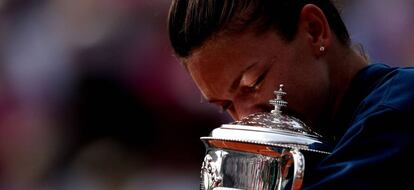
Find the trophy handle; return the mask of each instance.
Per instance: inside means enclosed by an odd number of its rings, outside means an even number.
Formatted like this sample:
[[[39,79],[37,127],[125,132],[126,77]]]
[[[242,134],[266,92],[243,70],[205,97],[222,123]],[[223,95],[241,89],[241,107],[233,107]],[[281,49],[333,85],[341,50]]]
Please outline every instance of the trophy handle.
[[[281,161],[282,161],[279,168],[277,185],[275,189],[278,190],[282,190],[287,189],[287,184],[289,180],[288,177],[289,172],[289,168],[293,165],[293,174],[292,181],[291,190],[300,190],[302,185],[304,173],[305,166],[305,162],[303,154],[297,149],[288,149],[283,152]]]
[[[293,149],[288,152],[291,154],[293,160],[294,168],[293,178],[292,185],[292,190],[300,190],[302,185],[303,181],[305,166],[305,160],[303,154],[297,149]]]

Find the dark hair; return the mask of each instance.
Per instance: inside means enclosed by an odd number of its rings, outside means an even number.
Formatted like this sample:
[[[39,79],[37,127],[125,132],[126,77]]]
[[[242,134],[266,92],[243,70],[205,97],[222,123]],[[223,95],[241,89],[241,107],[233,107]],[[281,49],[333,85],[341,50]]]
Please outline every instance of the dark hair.
[[[199,47],[217,33],[223,31],[235,32],[243,30],[253,23],[257,24],[257,32],[263,32],[270,28],[274,28],[285,41],[291,41],[295,38],[297,29],[297,24],[300,12],[305,4],[313,4],[319,7],[324,13],[332,30],[342,44],[349,45],[349,35],[337,9],[330,0],[173,0],[169,12],[168,27],[170,40],[173,48],[176,54],[181,57],[186,57],[190,55],[191,51]]]

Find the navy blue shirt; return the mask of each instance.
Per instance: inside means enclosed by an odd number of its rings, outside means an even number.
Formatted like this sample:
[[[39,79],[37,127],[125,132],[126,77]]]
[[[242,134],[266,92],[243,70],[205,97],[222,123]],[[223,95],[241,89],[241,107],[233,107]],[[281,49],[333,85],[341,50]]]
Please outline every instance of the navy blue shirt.
[[[328,135],[336,137],[335,146],[331,154],[305,175],[304,184],[304,189],[385,189],[414,188],[414,173],[414,142],[414,68],[393,68],[383,64],[370,64],[359,72],[354,78],[345,96],[333,125],[329,127]]]

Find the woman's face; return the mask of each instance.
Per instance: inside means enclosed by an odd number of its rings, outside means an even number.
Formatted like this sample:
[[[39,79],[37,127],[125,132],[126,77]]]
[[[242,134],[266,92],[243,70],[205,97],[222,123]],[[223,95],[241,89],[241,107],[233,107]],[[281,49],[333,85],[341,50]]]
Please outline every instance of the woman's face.
[[[289,102],[286,111],[306,121],[311,121],[317,118],[322,112],[327,102],[329,81],[326,67],[314,54],[304,37],[299,36],[291,42],[287,42],[281,39],[275,31],[269,31],[259,35],[252,32],[244,32],[243,34],[228,36],[219,35],[205,43],[202,47],[197,49],[188,57],[182,60],[186,67],[207,101],[222,107],[229,112],[232,117],[237,120],[252,113],[268,111],[272,108],[267,102],[274,97],[273,92],[280,84],[284,84],[284,90],[288,93],[285,99]]]

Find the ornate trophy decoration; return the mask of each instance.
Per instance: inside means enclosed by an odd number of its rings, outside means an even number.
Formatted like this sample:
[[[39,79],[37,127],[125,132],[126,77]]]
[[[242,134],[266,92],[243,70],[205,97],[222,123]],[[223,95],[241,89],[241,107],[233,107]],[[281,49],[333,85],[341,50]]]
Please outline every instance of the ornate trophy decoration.
[[[304,151],[316,154],[329,154],[327,145],[322,136],[314,132],[301,121],[293,117],[283,114],[282,107],[287,106],[287,102],[283,100],[283,96],[287,94],[283,90],[283,85],[280,85],[278,90],[274,92],[276,99],[270,100],[270,104],[274,105],[274,109],[269,113],[254,113],[238,121],[228,124],[224,124],[220,127],[213,130],[210,136],[201,138],[205,145],[206,149],[206,154],[201,169],[201,180],[200,189],[205,190],[279,190],[288,189],[297,190],[301,188],[304,177],[305,165],[305,158],[302,152]]]

